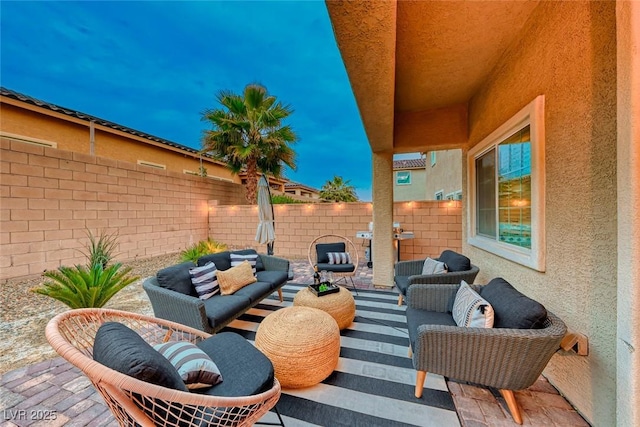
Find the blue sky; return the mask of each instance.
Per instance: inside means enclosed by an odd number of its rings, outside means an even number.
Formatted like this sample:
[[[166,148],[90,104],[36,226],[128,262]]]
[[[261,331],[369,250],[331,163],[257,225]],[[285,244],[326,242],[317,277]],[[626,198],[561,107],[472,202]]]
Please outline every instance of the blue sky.
[[[270,93],[296,110],[288,121],[301,139],[294,147],[297,153],[297,171],[286,171],[286,178],[319,188],[336,174],[352,182],[362,200],[371,200],[371,159],[369,146],[323,1],[265,1],[175,2],[153,1],[127,2],[65,2],[1,1],[0,5],[1,21],[1,84],[8,88],[42,100],[89,114],[194,148],[201,148],[201,134],[209,126],[199,118],[206,108],[217,107],[214,94],[223,89],[240,93],[246,84],[256,82],[265,85]]]

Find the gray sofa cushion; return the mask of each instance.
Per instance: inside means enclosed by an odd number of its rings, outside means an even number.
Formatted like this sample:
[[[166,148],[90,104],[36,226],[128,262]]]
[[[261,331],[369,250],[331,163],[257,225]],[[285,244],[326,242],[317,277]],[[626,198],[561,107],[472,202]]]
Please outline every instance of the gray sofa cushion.
[[[250,301],[252,303],[262,299],[266,296],[273,292],[273,288],[271,287],[271,283],[267,282],[260,282],[260,281],[245,286],[233,293],[233,295],[247,297]]]
[[[238,250],[230,252],[226,251],[218,253],[206,255],[198,259],[197,264],[198,266],[202,266],[211,261],[215,264],[217,269],[223,271],[229,269],[231,266],[230,257],[230,253],[241,254],[239,255],[258,254],[254,249],[245,249],[243,250]],[[260,256],[257,257],[256,264],[256,271],[262,271],[265,269]]]
[[[229,332],[221,332],[197,344],[215,363],[218,367],[224,380],[220,383],[203,391],[206,395],[225,396],[246,396],[261,393],[273,387],[274,375],[273,365],[268,358],[245,339],[237,334]]]
[[[205,312],[210,324],[212,328],[216,328],[218,325],[226,323],[231,319],[235,318],[236,314],[243,312],[251,303],[250,299],[246,296],[234,295],[217,295],[204,301]]]
[[[203,266],[210,261],[214,263],[217,269],[223,271],[228,269],[231,267],[229,253],[228,251],[206,255],[198,259],[197,264],[199,266]]]
[[[98,330],[95,337],[93,351],[94,360],[112,369],[145,382],[177,390],[188,391],[180,375],[171,363],[135,332],[123,324],[115,322],[105,322]]]
[[[327,253],[332,252],[345,252],[346,247],[344,242],[338,242],[334,243],[320,243],[316,244],[317,264],[324,263],[328,264],[329,260]]]
[[[544,306],[538,302],[529,298],[517,290],[503,278],[495,278],[481,288],[480,295],[492,305],[494,312],[494,328],[533,329],[537,329],[544,328],[547,317],[547,312]]]
[[[471,269],[471,264],[469,258],[456,252],[449,250],[444,250],[438,259],[438,261],[443,262],[447,265],[447,270],[450,272],[466,271]]]
[[[192,262],[185,262],[180,264],[165,268],[159,271],[156,276],[159,286],[187,295],[198,297],[196,290],[192,283],[189,269],[196,265]]]
[[[259,282],[269,282],[271,285],[271,289],[275,290],[276,289],[288,281],[288,272],[284,271],[270,270],[272,271],[259,271],[255,274]]]
[[[423,310],[407,307],[406,312],[407,324],[411,346],[412,350],[416,348],[414,347],[418,332],[418,327],[425,324],[434,325],[440,325],[457,326],[451,314],[452,313],[446,313]]]

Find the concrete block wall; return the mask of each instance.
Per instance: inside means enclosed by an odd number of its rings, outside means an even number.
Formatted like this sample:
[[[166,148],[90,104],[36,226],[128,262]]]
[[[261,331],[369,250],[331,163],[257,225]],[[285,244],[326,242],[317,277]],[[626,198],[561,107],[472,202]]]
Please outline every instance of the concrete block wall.
[[[365,231],[372,220],[372,204],[361,203],[320,203],[275,205],[275,217],[276,233],[275,254],[291,259],[306,259],[309,246],[313,239],[323,234],[339,234],[351,239],[359,251],[360,259],[364,258],[367,241],[355,237],[357,231]],[[437,256],[445,249],[461,251],[462,241],[462,206],[460,201],[415,201],[394,203],[394,221],[399,222],[404,230],[414,232],[415,238],[401,241],[400,260],[406,260]],[[210,209],[210,226],[209,235],[214,239],[227,244],[232,248],[254,248],[261,252],[266,252],[266,245],[259,245],[255,240],[258,217],[257,206],[215,206]]]
[[[206,238],[208,229],[208,207],[211,201],[221,204],[245,204],[243,187],[237,184],[155,169],[126,162],[3,139],[0,143],[0,280],[40,274],[45,270],[84,262],[85,258],[80,251],[87,241],[86,230],[91,230],[95,234],[102,230],[119,233],[116,260],[126,260],[178,252],[190,244]]]

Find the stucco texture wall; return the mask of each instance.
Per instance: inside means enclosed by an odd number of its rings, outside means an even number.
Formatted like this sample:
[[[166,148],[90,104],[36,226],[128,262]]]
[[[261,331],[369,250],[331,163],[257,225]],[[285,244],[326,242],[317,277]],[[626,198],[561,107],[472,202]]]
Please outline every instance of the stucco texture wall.
[[[427,163],[426,170],[426,188],[427,200],[435,200],[435,192],[442,190],[445,197],[450,193],[457,191],[462,190],[462,152],[459,148],[454,150],[445,150],[436,152],[436,164],[431,167],[430,156],[428,152],[426,158]]]
[[[589,336],[590,352],[586,358],[570,353],[556,353],[544,373],[594,426],[616,425],[616,250],[617,246],[616,169],[616,65],[615,2],[544,2],[537,7],[514,44],[507,50],[489,78],[470,102],[470,146],[476,144],[540,94],[545,94],[546,167],[546,273],[537,272],[463,243],[463,250],[481,270],[477,281],[481,283],[499,275],[562,318],[570,328]]]
[[[425,191],[426,179],[426,174],[424,169],[408,169],[404,170],[393,170],[393,179],[394,183],[393,188],[393,198],[395,202],[402,201],[414,201],[425,200],[427,199]],[[397,180],[397,172],[410,172],[411,176],[411,180],[410,184],[404,184],[398,185]]]

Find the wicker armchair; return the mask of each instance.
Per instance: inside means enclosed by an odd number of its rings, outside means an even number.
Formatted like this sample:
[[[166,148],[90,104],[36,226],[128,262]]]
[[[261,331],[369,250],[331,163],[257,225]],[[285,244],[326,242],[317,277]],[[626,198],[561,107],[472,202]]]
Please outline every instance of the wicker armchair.
[[[56,352],[81,370],[87,376],[104,399],[119,424],[123,426],[205,426],[248,426],[253,424],[276,405],[281,393],[281,387],[276,378],[271,389],[257,395],[234,397],[220,397],[171,389],[141,381],[104,366],[93,359],[93,342],[99,327],[106,322],[119,322],[134,330],[151,345],[172,340],[183,340],[195,343],[210,337],[207,333],[169,321],[122,311],[106,309],[78,309],[65,312],[53,318],[46,327],[46,337]]]
[[[394,269],[394,281],[396,286],[399,291],[398,303],[399,307],[403,302],[403,297],[407,295],[407,291],[409,287],[415,284],[460,284],[462,279],[471,285],[479,272],[479,268],[471,263],[469,270],[461,271],[456,271],[439,274],[422,275],[422,270],[425,259],[418,260],[402,261],[396,263]]]
[[[356,274],[357,268],[359,264],[359,255],[356,247],[352,241],[344,236],[332,234],[325,234],[314,239],[309,246],[308,251],[308,260],[311,267],[318,266],[319,271],[323,270],[332,272],[334,277],[346,280],[347,276],[351,280],[352,288],[357,291],[353,279]],[[348,252],[351,259],[351,263],[345,264],[330,264],[326,254],[329,252]]]
[[[410,342],[410,352],[417,375],[415,393],[416,397],[421,397],[427,372],[438,374],[454,379],[496,388],[500,390],[514,419],[518,424],[522,424],[522,417],[513,392],[531,386],[538,378],[555,352],[560,348],[560,343],[566,332],[566,327],[563,321],[548,311],[545,328],[539,329],[473,328],[434,324],[423,324],[409,328]],[[418,311],[429,311],[432,319],[451,311],[459,285],[431,285],[419,284],[410,287],[407,296],[407,322],[415,324],[415,320],[419,315]],[[480,286],[472,285],[478,291]]]

